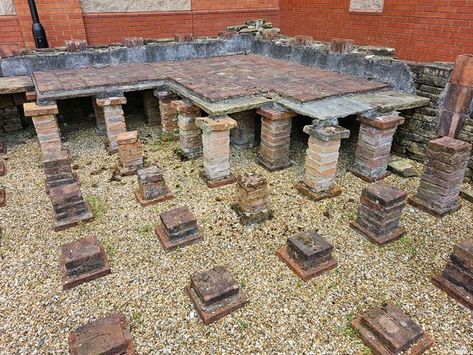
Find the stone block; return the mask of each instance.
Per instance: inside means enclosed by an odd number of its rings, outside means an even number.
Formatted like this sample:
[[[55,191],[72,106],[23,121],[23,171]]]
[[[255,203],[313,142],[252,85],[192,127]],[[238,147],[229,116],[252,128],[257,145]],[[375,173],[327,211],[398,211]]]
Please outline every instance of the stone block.
[[[305,46],[310,44],[313,43],[313,37],[309,36],[301,35],[297,35],[290,39],[290,44],[296,46]]]
[[[111,272],[107,257],[102,246],[94,236],[91,236],[61,245],[61,255],[60,266],[62,277],[63,290],[68,290],[81,284],[109,274]]]
[[[83,51],[87,49],[87,41],[85,40],[66,40],[65,43],[67,52],[78,52]]]
[[[414,177],[418,176],[418,175],[413,166],[409,161],[408,159],[399,159],[401,158],[390,161],[388,164],[388,170],[401,177],[406,178]]]
[[[135,192],[135,196],[140,204],[144,207],[148,206],[172,199],[174,197],[166,184],[161,168],[157,166],[151,166],[153,167],[144,168],[137,171],[139,185],[139,189]]]
[[[53,115],[58,114],[58,109],[57,105],[53,104],[54,105],[36,105],[38,104],[32,102],[28,102],[23,105],[24,111],[25,116],[30,117],[49,115]]]
[[[269,28],[267,29],[263,29],[261,32],[262,38],[266,40],[275,40],[279,38],[280,30],[279,28]]]
[[[188,207],[179,207],[167,211],[160,214],[161,223],[155,229],[156,234],[166,252],[172,251],[178,248],[187,246],[202,240],[203,239],[199,232],[196,219]]]
[[[191,42],[193,39],[193,34],[189,33],[179,33],[175,34],[174,38],[176,42]]]
[[[244,306],[247,301],[246,295],[237,282],[224,267],[218,266],[212,269],[198,273],[192,276],[190,284],[186,289],[201,319],[206,325],[216,321],[236,310]]]
[[[345,54],[350,53],[353,51],[354,47],[354,41],[350,39],[344,39],[336,38],[331,40],[330,45],[330,51],[341,54]]]
[[[107,354],[115,354],[134,355],[135,353],[133,342],[128,329],[128,324],[126,319],[123,315],[115,314],[107,317],[98,319],[82,326],[69,333],[69,350],[72,355]]]
[[[445,268],[441,273],[433,277],[432,280],[435,285],[444,291],[451,297],[455,299],[466,307],[473,310],[473,238],[469,238],[455,245]]]
[[[124,45],[129,48],[143,46],[144,44],[144,39],[141,37],[125,37],[123,41]]]
[[[330,243],[315,231],[308,231],[299,233],[287,239],[287,244],[279,249],[277,255],[301,280],[307,281],[323,273],[336,267],[337,263],[332,255],[333,247]]]
[[[353,321],[352,326],[358,331],[361,338],[368,347],[376,354],[398,354],[405,352],[412,354],[420,354],[432,346],[433,343],[429,336],[424,333],[423,329],[401,310],[390,303],[386,303],[379,308],[372,309]]]
[[[391,185],[384,183],[375,183],[363,189],[358,210],[357,220],[350,223],[351,227],[378,245],[383,245],[398,239],[405,233],[404,227],[400,227],[400,221],[407,196],[407,193]]]

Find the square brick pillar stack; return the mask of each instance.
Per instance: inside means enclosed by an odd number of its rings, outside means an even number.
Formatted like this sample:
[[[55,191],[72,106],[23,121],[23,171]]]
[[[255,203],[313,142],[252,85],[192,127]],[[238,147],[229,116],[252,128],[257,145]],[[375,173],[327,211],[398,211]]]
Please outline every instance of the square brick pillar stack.
[[[73,184],[62,185],[50,188],[49,193],[54,212],[54,229],[57,231],[65,229],[76,225],[82,222],[86,222],[92,220],[93,216],[87,203],[84,199],[80,190],[80,187],[78,183],[71,183]]]
[[[398,115],[400,113],[396,113],[386,116],[382,116],[371,118],[359,115],[358,119],[361,123],[358,141],[355,154],[355,164],[351,170],[353,174],[368,182],[374,182],[382,179],[388,175],[387,168],[389,160],[393,138],[398,126],[404,124],[404,118]]]
[[[154,95],[158,98],[159,102],[159,106],[161,118],[162,131],[171,134],[177,140],[179,136],[178,129],[178,113],[172,102],[179,99],[179,98],[176,94],[169,90],[157,90],[159,91],[154,91]]]
[[[219,187],[237,182],[235,178],[231,173],[230,166],[230,130],[238,125],[236,121],[227,116],[223,116],[214,118],[206,117],[196,118],[197,126],[202,128],[204,162],[204,169],[200,174],[210,188]]]
[[[77,178],[73,172],[69,155],[66,150],[62,150],[58,151],[50,151],[43,153],[42,158],[44,171],[46,176],[46,188],[48,192],[51,187],[63,185],[67,185],[76,182]]]
[[[292,118],[296,116],[294,112],[280,111],[273,109],[266,109],[260,108],[256,112],[262,116],[261,133],[261,144],[258,162],[269,171],[281,170],[287,168],[290,164],[290,140],[292,124]]]
[[[110,153],[115,153],[118,151],[117,136],[121,133],[127,132],[126,131],[125,119],[123,110],[122,105],[126,104],[127,100],[125,97],[111,97],[107,98],[97,98],[96,101],[97,105],[103,109],[105,121],[107,137],[108,141],[106,145],[107,151]]]
[[[179,153],[183,159],[196,159],[202,155],[202,134],[201,130],[196,123],[196,118],[200,116],[201,112],[199,107],[189,102],[181,100],[176,100],[171,103],[178,113],[178,123],[179,133],[180,149]]]
[[[144,114],[146,122],[148,126],[156,126],[160,125],[161,121],[161,115],[159,105],[159,100],[154,95],[153,90],[147,90],[143,92],[143,100]]]
[[[442,137],[429,142],[427,148],[424,161],[424,166],[416,196],[409,199],[409,203],[437,217],[442,217],[450,212],[458,210],[461,206],[459,196],[462,183],[470,157],[472,145],[466,142],[449,137]]]
[[[138,170],[137,174],[138,174],[139,189],[135,192],[135,196],[139,203],[144,207],[174,198],[173,195],[167,186],[161,169],[159,166],[154,166]]]
[[[63,149],[58,125],[56,117],[58,113],[58,108],[56,104],[46,105],[38,105],[35,103],[25,103],[24,108],[25,116],[31,117],[36,130],[38,139],[43,153],[50,151],[55,152],[60,151]]]
[[[231,134],[230,139],[233,147],[238,150],[250,149],[256,146],[255,137],[255,126],[258,116],[254,110],[250,110],[242,112],[229,115],[237,122],[237,127],[231,130]]]
[[[6,132],[12,132],[20,130],[24,127],[21,120],[21,115],[16,102],[14,95],[0,95],[0,123],[3,128]]]
[[[120,160],[118,163],[118,167],[119,171],[122,176],[131,175],[135,174],[137,170],[142,168],[144,164],[143,156],[141,148],[141,144],[138,138],[138,131],[131,131],[118,134],[116,139],[117,143]]]
[[[351,227],[378,245],[382,245],[401,238],[405,232],[404,228],[400,226],[400,221],[407,197],[407,193],[391,185],[382,182],[378,182],[363,189],[360,200],[357,219],[350,223]]]
[[[268,207],[269,203],[269,190],[267,180],[262,175],[254,174],[245,174],[237,178],[237,204],[232,206],[239,216],[242,224],[247,226],[263,222],[272,217],[272,211],[270,211]]]
[[[101,136],[105,136],[106,134],[106,126],[104,112],[103,107],[98,106],[97,103],[97,99],[94,97],[92,97],[92,104],[96,121],[96,125],[95,129],[97,134]]]
[[[473,311],[473,238],[470,238],[455,245],[449,261],[443,272],[433,277],[432,282],[438,287],[444,291],[449,295]]]
[[[341,187],[335,184],[335,180],[341,140],[349,137],[350,131],[339,126],[331,127],[320,127],[309,125],[304,127],[304,132],[310,135],[308,143],[308,148],[306,152],[305,169],[303,182],[296,184],[296,189],[302,194],[316,201],[326,198],[339,195],[342,191]]]

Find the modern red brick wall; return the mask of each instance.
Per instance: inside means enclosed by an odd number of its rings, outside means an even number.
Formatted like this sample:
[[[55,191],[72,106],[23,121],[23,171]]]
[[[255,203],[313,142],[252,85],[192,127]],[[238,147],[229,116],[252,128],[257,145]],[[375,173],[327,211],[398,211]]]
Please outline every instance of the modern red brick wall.
[[[354,39],[356,44],[368,44],[392,47],[396,48],[397,58],[419,61],[454,61],[457,55],[467,53],[473,53],[473,0],[458,1],[438,0],[385,0],[384,10],[381,14],[369,13],[357,13],[349,12],[349,0],[280,0],[281,16],[281,26],[283,33],[291,35],[301,34],[310,35],[319,40],[326,41],[338,37]]]

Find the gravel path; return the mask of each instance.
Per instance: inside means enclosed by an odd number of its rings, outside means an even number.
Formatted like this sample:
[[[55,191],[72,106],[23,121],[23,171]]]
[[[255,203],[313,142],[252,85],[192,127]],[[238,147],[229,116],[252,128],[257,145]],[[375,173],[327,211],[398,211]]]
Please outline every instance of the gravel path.
[[[233,153],[232,160],[234,173],[257,171],[268,178],[275,218],[252,230],[242,227],[230,206],[234,201],[235,186],[210,190],[198,176],[202,160],[181,163],[173,152],[178,143],[159,140],[158,130],[145,127],[140,121],[131,120],[129,129],[139,129],[149,163],[157,163],[164,168],[168,185],[177,197],[173,200],[144,209],[134,200],[133,191],[137,186],[136,176],[123,178],[117,182],[109,182],[116,157],[107,156],[100,139],[86,123],[79,129],[73,123],[62,129],[67,139],[65,144],[73,155],[83,192],[93,207],[95,222],[57,233],[52,231],[52,208],[44,189],[44,178],[37,141],[31,130],[8,136],[7,175],[1,180],[7,189],[7,207],[0,209],[0,222],[4,232],[0,247],[0,353],[66,353],[68,331],[93,319],[122,311],[130,321],[132,334],[138,353],[302,353],[361,353],[367,350],[348,325],[353,317],[388,300],[398,304],[433,336],[435,344],[430,353],[473,352],[473,314],[431,284],[430,277],[442,269],[454,243],[471,236],[473,228],[473,205],[466,202],[459,212],[438,220],[409,206],[405,210],[402,221],[408,232],[404,238],[383,248],[377,247],[352,231],[348,223],[355,218],[359,195],[367,183],[344,171],[353,158],[353,140],[343,145],[338,180],[345,192],[337,198],[314,203],[299,195],[292,186],[302,175],[305,143],[295,142],[292,149],[295,165],[281,172],[269,173],[255,163],[257,149]],[[218,264],[224,264],[244,287],[251,300],[247,306],[211,326],[202,326],[184,290],[190,275]],[[275,252],[291,234],[307,229],[318,229],[335,247],[334,253],[339,265],[337,269],[304,284],[276,257]],[[62,291],[58,264],[60,244],[91,234],[96,235],[106,248],[112,269],[112,274],[66,292]],[[161,212],[185,204],[195,212],[205,242],[169,254],[164,253],[152,230]],[[413,193],[417,190],[418,178],[406,180],[391,175],[385,180]],[[415,163],[416,170],[420,171],[422,165]]]

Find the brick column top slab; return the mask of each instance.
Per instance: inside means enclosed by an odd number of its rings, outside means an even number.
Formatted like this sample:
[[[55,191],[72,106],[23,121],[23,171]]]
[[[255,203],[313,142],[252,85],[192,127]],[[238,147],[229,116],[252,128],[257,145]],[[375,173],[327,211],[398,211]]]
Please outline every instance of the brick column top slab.
[[[126,97],[111,97],[107,98],[97,98],[96,101],[97,105],[101,107],[119,105],[123,105],[127,103],[127,101]]]
[[[178,99],[178,98],[177,94],[176,94],[170,90],[156,89],[158,90],[154,90],[153,94],[160,100],[174,100]]]
[[[199,107],[195,105],[190,102],[182,100],[173,100],[171,104],[173,108],[177,110],[180,113],[192,114],[199,113],[200,111]]]
[[[58,108],[56,104],[44,105],[36,105],[38,104],[31,102],[33,103],[27,103],[23,104],[25,116],[30,117],[40,116],[47,115],[51,115],[58,114]]]
[[[397,113],[397,114],[388,115],[375,117],[368,117],[361,115],[358,116],[357,120],[363,124],[371,126],[383,130],[393,128],[403,124],[405,120],[405,118],[401,116]]]
[[[196,123],[198,127],[202,129],[206,133],[214,131],[220,131],[229,130],[233,128],[237,127],[237,121],[236,121],[228,116],[225,116],[217,118],[203,117],[196,118]]]
[[[350,137],[350,131],[340,126],[324,127],[317,127],[312,125],[308,125],[303,128],[304,132],[320,140],[324,141],[328,141],[344,139]]]
[[[444,137],[433,140],[428,143],[428,149],[432,151],[441,152],[451,154],[465,153],[470,151],[472,147],[470,143],[446,136]]]
[[[289,119],[294,117],[297,116],[297,113],[290,111],[280,111],[273,109],[259,108],[258,110],[257,108],[257,113],[262,116],[271,120],[274,120]]]

